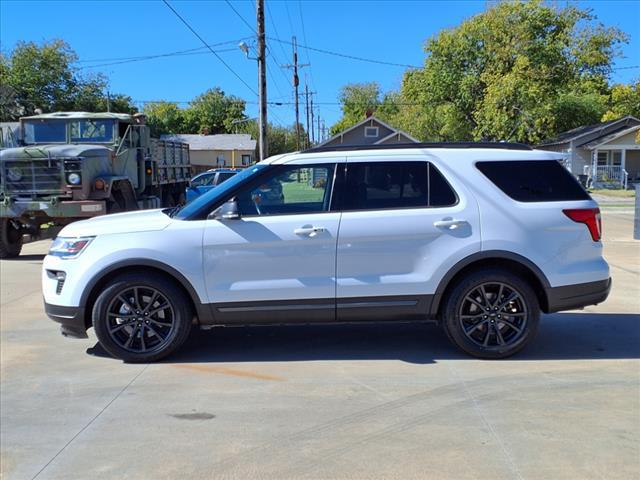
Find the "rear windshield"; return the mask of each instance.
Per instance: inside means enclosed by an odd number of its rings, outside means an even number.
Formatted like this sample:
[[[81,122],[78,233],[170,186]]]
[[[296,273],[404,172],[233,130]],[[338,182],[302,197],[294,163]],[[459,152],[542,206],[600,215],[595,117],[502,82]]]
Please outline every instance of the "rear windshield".
[[[553,160],[546,160],[542,161],[489,161],[477,163],[477,168],[508,196],[515,200],[522,202],[544,202],[561,201],[590,200],[590,197],[570,172],[557,161]]]

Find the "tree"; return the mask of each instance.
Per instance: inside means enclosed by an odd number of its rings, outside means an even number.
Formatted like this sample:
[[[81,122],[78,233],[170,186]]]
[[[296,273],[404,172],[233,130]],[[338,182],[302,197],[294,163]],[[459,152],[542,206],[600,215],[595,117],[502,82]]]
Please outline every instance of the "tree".
[[[77,56],[67,43],[61,40],[52,40],[39,45],[32,42],[19,42],[8,57],[4,56],[0,59],[1,88],[0,93],[0,114],[2,120],[16,120],[19,116],[32,114],[39,108],[46,112],[72,110],[103,111],[107,109],[106,87],[107,81],[103,75],[99,74],[88,76],[81,74],[74,64],[77,60]],[[111,111],[129,112],[136,111],[129,97],[115,94]]]
[[[406,72],[400,93],[401,103],[416,106],[409,113],[401,112],[398,117],[403,127],[416,136],[431,140],[506,140],[536,143],[562,130],[598,121],[605,110],[609,74],[620,43],[626,41],[626,37],[620,30],[599,24],[590,12],[570,5],[560,9],[538,0],[529,2],[502,2],[452,29],[444,30],[427,41],[425,47],[426,57],[424,68]]]
[[[382,95],[380,87],[377,82],[371,82],[367,83],[360,83],[348,84],[341,89],[339,98],[343,115],[341,119],[331,127],[330,134],[334,135],[364,120],[368,116],[374,114],[384,120],[388,120],[398,114],[399,110],[397,103],[400,99],[397,93],[390,93]]]
[[[284,126],[279,126],[269,123],[267,130],[267,144],[269,156],[292,152],[296,151],[296,133],[295,124],[288,127]],[[250,134],[254,139],[258,139],[258,126],[256,121],[253,120],[239,125],[238,132]],[[301,137],[304,137],[305,131],[302,125],[300,127]]]
[[[636,79],[634,83],[629,85],[625,84],[617,84],[612,87],[609,104],[609,108],[603,116],[601,121],[613,120],[627,115],[631,115],[640,118],[640,79]]]
[[[170,102],[158,102],[146,104],[143,111],[147,118],[147,123],[150,127],[152,136],[158,137],[163,134],[170,134],[187,133],[184,129],[184,111],[180,109],[176,103]]]
[[[185,133],[202,133],[206,131],[211,134],[226,133],[232,130],[234,120],[240,120],[245,118],[245,101],[236,96],[228,96],[218,87],[208,90],[191,101],[188,107],[183,113]]]

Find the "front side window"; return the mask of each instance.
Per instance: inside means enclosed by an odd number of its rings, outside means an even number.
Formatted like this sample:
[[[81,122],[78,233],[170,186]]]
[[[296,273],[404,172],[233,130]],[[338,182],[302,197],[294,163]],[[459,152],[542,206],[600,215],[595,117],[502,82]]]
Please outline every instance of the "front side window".
[[[50,120],[48,121],[29,121],[24,123],[24,139],[26,144],[43,143],[66,143],[66,122],[58,120]]]
[[[113,141],[114,120],[94,120],[88,119],[86,120],[80,120],[72,121],[70,125],[71,141],[73,143],[107,143]]]
[[[309,213],[318,213],[328,211],[334,169],[334,165],[300,166],[285,166],[274,169],[274,174],[264,176],[259,183],[239,192],[236,197],[240,214],[244,216],[267,215],[279,215]]]

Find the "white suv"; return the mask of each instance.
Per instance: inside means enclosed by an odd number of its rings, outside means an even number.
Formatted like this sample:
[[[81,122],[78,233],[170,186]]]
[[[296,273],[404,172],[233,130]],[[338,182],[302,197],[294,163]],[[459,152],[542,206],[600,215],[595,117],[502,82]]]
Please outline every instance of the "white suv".
[[[247,169],[180,209],[142,211],[110,215],[73,223],[62,230],[44,261],[42,279],[46,313],[61,324],[64,335],[87,338],[86,330],[93,325],[100,344],[112,355],[126,361],[155,361],[182,346],[193,324],[205,329],[214,326],[366,322],[440,321],[450,339],[465,352],[481,358],[504,358],[522,349],[534,336],[541,313],[577,308],[605,301],[611,286],[608,266],[602,256],[600,217],[598,206],[558,161],[561,155],[516,144],[413,144],[384,146],[325,148],[273,157]]]

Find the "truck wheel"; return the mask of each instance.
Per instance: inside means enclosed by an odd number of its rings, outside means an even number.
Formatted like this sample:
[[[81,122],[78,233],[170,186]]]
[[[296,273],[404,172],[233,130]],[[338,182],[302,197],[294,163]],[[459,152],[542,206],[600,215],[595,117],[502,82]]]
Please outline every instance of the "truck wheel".
[[[521,278],[507,271],[492,269],[474,272],[457,282],[445,300],[443,311],[443,327],[449,339],[461,349],[472,356],[485,359],[496,359],[509,357],[523,349],[535,337],[540,317],[540,309],[538,300],[531,286]]]
[[[103,348],[114,357],[129,362],[152,362],[168,356],[179,348],[186,340],[190,332],[193,316],[190,301],[179,287],[169,279],[141,273],[130,273],[117,277],[108,284],[97,299],[92,312],[93,325],[98,339]]]
[[[16,257],[20,254],[22,247],[22,233],[19,229],[15,227],[13,222],[8,218],[2,218],[0,221],[0,258],[11,258]]]

